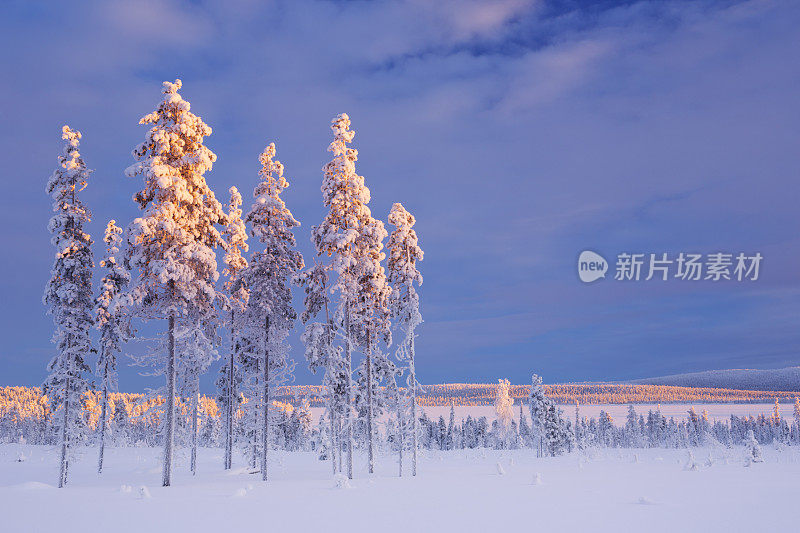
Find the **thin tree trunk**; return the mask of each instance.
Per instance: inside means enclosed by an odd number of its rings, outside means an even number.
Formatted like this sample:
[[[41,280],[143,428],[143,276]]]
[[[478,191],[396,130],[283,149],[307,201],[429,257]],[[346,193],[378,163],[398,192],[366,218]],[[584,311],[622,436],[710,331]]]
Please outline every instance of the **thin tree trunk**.
[[[224,440],[223,447],[223,469],[228,471],[229,467],[229,430],[230,412],[227,394],[226,392],[225,402],[225,407],[223,415],[223,436]]]
[[[330,416],[330,449],[331,453],[332,473],[335,475],[337,472],[337,466],[336,457],[337,453],[336,446],[336,441],[337,441],[335,433],[336,429],[334,409],[332,407],[329,412]],[[331,405],[333,405],[333,393],[331,390]]]
[[[367,396],[367,411],[368,455],[368,470],[370,474],[374,474],[374,469],[373,414],[373,397],[371,358],[371,339],[368,333],[366,360]]]
[[[253,396],[253,414],[252,443],[251,468],[255,470],[258,463],[258,414],[259,408],[258,397],[260,393],[259,386],[259,379],[260,365],[258,359],[256,359],[255,364],[256,365],[255,372],[255,384]]]
[[[69,402],[70,388],[70,379],[68,375],[65,381],[64,410],[64,415],[61,440],[62,440],[60,463],[59,488],[63,488],[67,484],[68,470],[68,462],[69,434],[68,427],[70,400]]]
[[[347,383],[346,388],[346,407],[345,411],[347,430],[347,464],[348,478],[353,479],[353,422],[351,399],[352,401],[352,370],[351,347],[350,316],[350,312],[349,303],[346,304],[345,320],[346,340],[345,344],[346,360]]]
[[[101,405],[100,426],[100,441],[98,463],[98,474],[102,473],[103,468],[105,440],[106,422],[108,398],[108,388],[106,384],[107,376],[107,368],[104,368],[104,383],[102,395],[103,395],[103,400]]]
[[[416,385],[417,381],[415,375],[415,351],[413,330],[410,341],[410,371],[412,394],[411,400],[412,402],[411,408],[412,426],[412,476],[417,476],[417,452],[418,448],[417,435],[418,434],[417,425],[418,424],[416,410],[417,405],[416,398]]]
[[[335,407],[336,403],[334,395],[334,387],[331,386],[329,397],[329,410],[331,430],[330,442],[331,446],[332,471],[335,476],[337,472],[337,464],[336,460],[337,456],[341,454],[341,450],[337,451],[336,446],[338,442],[338,437],[335,432],[337,427],[336,422]],[[332,328],[329,315],[328,303],[326,298],[325,303],[325,308],[326,328],[328,340],[328,352],[330,352],[333,343],[332,334]],[[339,463],[339,470],[341,470],[341,460]],[[328,364],[330,370],[330,360]]]
[[[343,457],[342,444],[342,424],[341,417],[337,415],[336,444],[337,448],[338,470],[341,474],[343,467],[343,462],[342,455]]]
[[[344,449],[345,446],[342,443],[342,438],[344,434],[344,430],[342,424],[342,417],[336,417],[336,446],[339,451],[338,453],[339,459],[339,472],[341,472],[344,467],[342,461],[345,459],[342,459],[345,450]]]
[[[404,436],[405,430],[403,411],[399,391],[399,387],[395,387],[395,402],[397,411],[398,427],[399,465],[399,477],[402,477],[403,473]]]
[[[166,408],[166,432],[165,436],[162,483],[162,486],[166,487],[171,485],[172,463],[175,421],[174,414],[175,407],[174,403],[176,390],[175,375],[175,338],[174,334],[175,322],[174,311],[171,311],[168,321],[168,346]]]
[[[263,411],[264,421],[263,432],[262,467],[262,481],[268,481],[268,460],[269,438],[269,410],[270,404],[269,397],[269,350],[268,346],[269,338],[269,316],[265,321],[264,354],[265,365],[264,366]]]
[[[233,427],[234,409],[233,404],[235,396],[233,392],[234,377],[235,337],[234,321],[235,315],[233,310],[231,310],[231,348],[229,366],[228,371],[227,406],[226,435],[224,465],[224,469],[232,469]]]
[[[192,410],[191,414],[192,418],[192,443],[190,468],[192,475],[196,475],[197,450],[198,432],[198,415],[199,393],[199,376],[194,378],[195,382],[193,386],[192,401]]]

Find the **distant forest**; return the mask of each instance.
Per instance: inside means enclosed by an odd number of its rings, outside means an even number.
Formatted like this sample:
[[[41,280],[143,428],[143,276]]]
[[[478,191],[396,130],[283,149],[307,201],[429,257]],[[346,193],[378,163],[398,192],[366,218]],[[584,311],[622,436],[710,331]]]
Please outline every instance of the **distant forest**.
[[[712,388],[699,388],[655,385],[587,383],[583,384],[555,384],[543,386],[545,395],[559,404],[569,405],[649,403],[772,403],[776,398],[783,403],[793,402],[798,393],[781,391],[754,391]],[[418,392],[417,403],[422,406],[492,406],[496,396],[497,384],[437,384],[424,386],[422,391]],[[0,419],[19,417],[24,418],[45,418],[50,415],[48,403],[38,387],[0,387]],[[324,387],[317,385],[278,386],[273,397],[276,405],[297,406],[307,401],[311,407],[324,407]],[[109,416],[113,416],[116,404],[124,404],[128,415],[134,418],[147,417],[151,408],[164,404],[163,398],[139,393],[111,393]],[[84,396],[84,409],[90,424],[100,416],[99,395],[95,392],[86,392]],[[215,397],[202,395],[200,401],[201,411],[212,417],[219,416],[220,411]],[[530,392],[530,385],[510,385],[510,395],[516,403],[526,403]],[[245,406],[248,399],[242,396],[238,405]]]

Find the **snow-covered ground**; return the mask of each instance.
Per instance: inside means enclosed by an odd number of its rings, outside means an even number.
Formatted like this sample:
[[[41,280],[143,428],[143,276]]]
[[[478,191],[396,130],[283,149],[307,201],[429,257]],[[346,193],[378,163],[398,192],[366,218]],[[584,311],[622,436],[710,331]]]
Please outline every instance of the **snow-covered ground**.
[[[397,478],[394,457],[380,456],[376,475],[368,478],[363,457],[358,456],[356,474],[350,488],[336,488],[328,462],[318,461],[313,453],[274,453],[273,480],[267,483],[240,468],[228,473],[221,470],[221,450],[202,449],[199,458],[199,474],[193,479],[187,472],[185,456],[180,458],[172,488],[160,488],[160,450],[143,448],[111,449],[106,452],[106,471],[99,477],[95,472],[96,453],[89,449],[71,468],[69,488],[53,489],[57,476],[57,456],[55,448],[8,444],[0,446],[0,531],[120,532],[179,531],[293,531],[443,531],[529,530],[534,531],[796,531],[795,507],[800,491],[800,450],[764,447],[765,462],[744,468],[742,448],[693,450],[697,470],[686,470],[687,450],[606,450],[538,460],[530,450],[501,451],[487,450],[425,453],[420,460],[420,476]]]

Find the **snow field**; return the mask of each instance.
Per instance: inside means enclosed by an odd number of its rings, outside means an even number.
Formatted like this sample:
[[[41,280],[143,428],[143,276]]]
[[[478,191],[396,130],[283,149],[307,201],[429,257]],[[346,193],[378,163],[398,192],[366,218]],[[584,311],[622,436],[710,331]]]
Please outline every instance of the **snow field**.
[[[531,450],[502,451],[481,449],[450,452],[422,452],[419,477],[396,478],[396,457],[379,454],[374,477],[366,473],[366,456],[356,455],[355,480],[333,479],[329,463],[317,460],[316,454],[273,452],[272,480],[266,484],[244,467],[244,458],[235,455],[233,471],[222,471],[222,450],[200,449],[198,475],[193,478],[188,471],[188,453],[180,450],[171,488],[160,488],[161,450],[146,448],[107,448],[103,475],[96,475],[96,449],[85,450],[71,466],[69,487],[56,490],[58,463],[57,448],[10,444],[0,445],[0,516],[4,517],[2,531],[109,531],[116,532],[177,531],[234,531],[258,527],[278,531],[482,531],[503,528],[564,531],[793,531],[797,522],[791,511],[800,493],[795,480],[800,479],[800,449],[763,447],[765,462],[744,467],[744,448],[693,448],[695,469],[687,468],[688,450],[653,449],[595,450],[539,460]]]

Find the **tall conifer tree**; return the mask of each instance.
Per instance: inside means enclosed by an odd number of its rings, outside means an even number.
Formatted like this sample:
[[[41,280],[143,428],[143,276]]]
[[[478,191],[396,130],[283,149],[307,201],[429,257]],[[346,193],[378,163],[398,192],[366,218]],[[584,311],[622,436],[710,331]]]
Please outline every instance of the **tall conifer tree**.
[[[226,267],[223,273],[227,278],[225,283],[226,295],[225,307],[229,314],[228,321],[230,333],[230,348],[229,359],[221,369],[219,383],[221,391],[220,402],[224,412],[224,437],[225,441],[224,468],[229,470],[232,466],[232,457],[237,376],[236,359],[239,343],[239,324],[243,312],[248,302],[249,294],[245,286],[241,282],[241,272],[249,265],[241,252],[248,252],[247,234],[242,215],[242,197],[236,187],[231,187],[229,191],[231,196],[228,211],[228,223],[223,233],[226,247],[224,260]]]
[[[382,242],[386,234],[382,224],[372,217],[369,208],[370,192],[364,183],[364,177],[357,174],[355,164],[358,158],[358,151],[348,146],[353,140],[355,132],[350,129],[350,119],[347,114],[340,114],[332,120],[331,127],[334,138],[327,150],[333,154],[332,160],[323,167],[324,176],[322,185],[323,203],[329,210],[320,225],[312,227],[312,238],[318,254],[331,257],[331,270],[337,274],[331,289],[340,296],[334,318],[341,325],[344,339],[345,409],[343,424],[346,432],[347,472],[349,479],[353,476],[353,412],[352,353],[360,344],[368,354],[381,336],[388,341],[388,320],[381,308],[390,290],[381,279],[385,277],[380,266]],[[371,383],[372,359],[371,354],[369,364],[365,364],[365,383]],[[364,395],[370,394],[371,387],[364,387]],[[373,404],[367,399],[367,406]]]
[[[128,229],[128,253],[131,266],[139,269],[138,278],[131,292],[139,316],[146,319],[165,319],[167,323],[167,353],[158,353],[148,357],[148,362],[166,375],[166,414],[164,422],[164,452],[162,484],[168,487],[171,483],[175,419],[175,397],[177,390],[177,372],[205,365],[216,353],[208,349],[209,334],[215,327],[213,304],[217,294],[215,286],[218,276],[215,248],[223,242],[216,226],[228,222],[225,213],[206,182],[204,174],[212,168],[217,156],[202,143],[212,130],[196,115],[191,112],[190,105],[178,92],[182,86],[181,80],[163,83],[163,98],[156,110],[140,119],[140,124],[150,125],[144,141],[134,149],[133,155],[137,162],[125,171],[129,177],[142,176],[145,187],[133,197],[143,211],[143,215],[132,222]],[[191,353],[186,356],[176,351],[176,333],[180,333]]]
[[[254,190],[254,202],[244,220],[250,224],[251,235],[264,245],[263,250],[253,254],[250,264],[242,273],[242,280],[250,295],[245,314],[250,339],[261,355],[259,363],[264,375],[258,376],[263,386],[261,397],[263,415],[261,462],[262,480],[268,480],[268,452],[270,444],[270,426],[271,384],[276,385],[286,380],[294,367],[287,357],[288,348],[284,342],[297,316],[293,308],[290,283],[302,269],[304,265],[302,255],[295,249],[296,240],[292,230],[300,225],[282,200],[281,193],[290,185],[283,174],[283,165],[275,158],[275,145],[271,142],[259,157],[262,167],[259,172],[260,180]]]
[[[92,270],[94,266],[90,235],[84,231],[84,225],[91,220],[91,213],[77,195],[87,186],[90,173],[79,153],[80,133],[64,125],[61,138],[65,141],[63,153],[59,158],[59,166],[47,182],[46,191],[53,199],[53,214],[48,226],[56,252],[51,274],[44,293],[43,301],[54,321],[55,331],[52,339],[58,350],[48,365],[49,373],[42,390],[51,402],[51,410],[56,413],[53,419],[59,430],[61,452],[58,487],[64,487],[67,483],[72,442],[80,437],[83,427],[81,396],[89,387],[82,373],[89,371],[86,359],[91,349],[90,331],[94,323],[92,300]]]
[[[117,226],[115,220],[109,220],[103,239],[107,246],[106,254],[99,265],[107,270],[101,281],[100,293],[96,300],[96,324],[100,332],[100,341],[97,370],[102,396],[101,411],[99,424],[100,438],[100,446],[98,460],[98,473],[102,472],[103,467],[109,392],[117,390],[117,363],[116,356],[121,347],[121,343],[127,341],[131,336],[130,322],[126,314],[121,297],[130,280],[129,271],[117,260],[120,250],[122,229]]]
[[[408,428],[411,433],[412,461],[412,476],[417,474],[417,459],[418,437],[416,407],[417,382],[415,367],[415,329],[423,322],[419,309],[419,296],[414,285],[421,285],[423,280],[422,276],[417,268],[417,262],[423,259],[423,250],[419,247],[417,233],[413,228],[417,220],[399,203],[395,203],[390,211],[388,220],[395,228],[389,237],[387,246],[389,255],[387,263],[388,279],[392,284],[393,289],[390,300],[390,306],[393,320],[404,336],[398,343],[397,356],[408,369],[407,385],[406,389],[410,406],[410,423]]]

